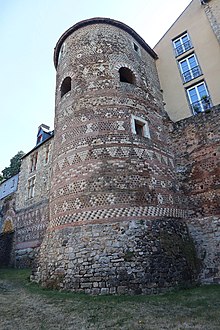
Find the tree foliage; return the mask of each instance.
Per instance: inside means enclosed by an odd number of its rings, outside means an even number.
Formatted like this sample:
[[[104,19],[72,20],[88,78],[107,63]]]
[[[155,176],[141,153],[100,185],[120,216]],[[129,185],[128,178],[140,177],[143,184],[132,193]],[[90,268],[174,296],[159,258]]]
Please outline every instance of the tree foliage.
[[[19,151],[10,161],[10,166],[2,170],[3,178],[4,179],[8,179],[13,176],[19,173],[21,164],[21,160],[25,153],[23,151]]]

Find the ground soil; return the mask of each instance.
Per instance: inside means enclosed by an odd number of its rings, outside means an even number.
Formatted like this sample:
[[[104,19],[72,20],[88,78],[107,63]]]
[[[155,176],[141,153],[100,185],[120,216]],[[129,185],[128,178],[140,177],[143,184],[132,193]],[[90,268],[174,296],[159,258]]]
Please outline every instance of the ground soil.
[[[81,330],[88,329],[92,330],[113,329],[133,330],[137,329],[146,330],[175,330],[187,329],[210,330],[220,330],[220,287],[217,287],[218,293],[216,290],[206,293],[202,296],[200,289],[182,291],[182,293],[171,293],[167,295],[148,297],[144,296],[122,297],[103,296],[95,297],[71,293],[62,293],[40,289],[35,285],[22,281],[17,281],[13,279],[5,279],[0,277],[0,330],[15,330],[62,329]]]

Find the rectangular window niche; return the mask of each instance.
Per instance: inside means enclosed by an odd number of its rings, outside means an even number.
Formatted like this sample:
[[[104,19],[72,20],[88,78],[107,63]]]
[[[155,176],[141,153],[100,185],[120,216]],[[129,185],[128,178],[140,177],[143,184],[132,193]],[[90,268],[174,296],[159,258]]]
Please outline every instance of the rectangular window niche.
[[[141,136],[148,138],[150,138],[150,134],[148,122],[144,120],[140,117],[139,117],[132,115],[131,118],[131,130],[133,134]]]

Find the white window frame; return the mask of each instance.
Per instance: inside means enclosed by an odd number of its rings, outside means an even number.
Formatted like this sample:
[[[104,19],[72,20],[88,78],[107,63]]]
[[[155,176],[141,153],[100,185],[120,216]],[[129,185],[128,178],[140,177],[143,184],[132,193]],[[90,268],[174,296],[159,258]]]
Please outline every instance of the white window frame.
[[[210,97],[205,81],[202,81],[186,89],[187,95],[194,115],[195,114],[199,112],[203,112],[211,107],[211,102]],[[202,84],[203,84],[205,88],[204,87],[206,94],[209,104],[207,108],[206,104],[203,101],[198,91],[198,87]],[[198,101],[194,102],[192,102],[190,94],[190,90],[193,90],[191,89],[195,89],[197,97],[198,97]],[[195,111],[195,109],[196,105],[199,109],[199,111]]]
[[[47,145],[45,151],[45,155],[44,164],[47,165],[49,161],[50,157],[50,145]]]
[[[29,178],[28,181],[28,199],[30,199],[34,197],[35,189],[36,180],[36,176],[33,176]]]
[[[192,46],[191,40],[188,33],[187,32],[178,37],[173,40],[173,45],[176,57],[181,55],[193,47]],[[190,45],[190,48],[187,48],[187,50],[185,45],[184,47],[185,42],[184,44],[183,39],[186,35],[188,37],[188,41]],[[177,47],[176,47],[175,43],[179,40],[181,44],[181,45]],[[182,47],[182,52],[179,53],[177,50],[178,47]]]
[[[194,79],[201,75],[201,70],[199,65],[198,62],[196,55],[193,53],[183,59],[179,60],[178,62],[179,66],[182,76],[183,80],[185,83]],[[181,64],[181,63],[185,62],[186,60],[189,70],[184,72],[183,71]],[[191,67],[189,59],[192,57],[194,57],[196,65],[197,66]],[[198,75],[194,75],[193,70],[195,68],[197,68],[199,73]],[[191,79],[185,79],[187,78],[183,75],[187,73],[185,72],[189,72],[190,78]]]
[[[37,166],[38,156],[38,152],[36,151],[35,153],[31,155],[30,162],[31,160],[30,169],[30,173],[34,172],[36,170]]]
[[[131,115],[131,130],[133,134],[140,136],[140,135],[137,134],[135,126],[136,123],[142,126],[143,128],[143,134],[142,136],[150,139],[150,134],[148,122],[142,118],[134,115]]]

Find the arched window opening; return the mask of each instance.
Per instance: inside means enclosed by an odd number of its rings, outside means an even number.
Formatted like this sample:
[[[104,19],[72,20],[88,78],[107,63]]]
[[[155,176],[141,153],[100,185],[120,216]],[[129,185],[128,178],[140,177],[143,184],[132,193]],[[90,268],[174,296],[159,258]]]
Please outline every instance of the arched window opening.
[[[120,81],[123,82],[129,83],[131,84],[135,84],[135,77],[132,71],[129,69],[125,67],[123,67],[119,69]]]
[[[71,79],[70,77],[66,77],[63,81],[61,85],[61,98],[67,93],[71,90]]]

